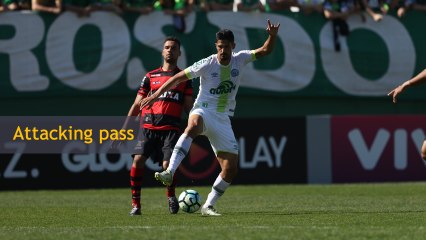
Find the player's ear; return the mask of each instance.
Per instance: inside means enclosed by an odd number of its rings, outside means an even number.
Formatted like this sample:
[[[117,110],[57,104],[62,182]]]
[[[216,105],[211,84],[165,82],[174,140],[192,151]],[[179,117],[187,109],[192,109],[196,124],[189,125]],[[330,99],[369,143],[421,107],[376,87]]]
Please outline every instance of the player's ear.
[[[234,41],[232,44],[232,49],[235,49],[236,45]]]

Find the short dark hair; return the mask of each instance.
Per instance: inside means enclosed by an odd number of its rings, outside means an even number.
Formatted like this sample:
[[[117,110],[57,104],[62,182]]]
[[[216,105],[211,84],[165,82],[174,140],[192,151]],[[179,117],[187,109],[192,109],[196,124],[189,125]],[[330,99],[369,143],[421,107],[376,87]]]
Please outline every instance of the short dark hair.
[[[180,41],[177,37],[173,36],[169,36],[165,38],[164,43],[168,41],[173,41],[177,43],[180,49],[181,43]]]
[[[231,42],[234,42],[234,35],[232,31],[228,29],[223,29],[216,33],[216,41],[221,40],[227,40]]]

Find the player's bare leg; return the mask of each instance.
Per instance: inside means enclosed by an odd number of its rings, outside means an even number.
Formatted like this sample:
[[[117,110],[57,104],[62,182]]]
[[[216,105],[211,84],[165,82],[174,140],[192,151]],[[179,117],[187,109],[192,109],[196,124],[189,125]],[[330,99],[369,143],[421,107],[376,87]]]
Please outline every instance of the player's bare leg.
[[[421,150],[421,155],[424,161],[425,160],[426,162],[426,139],[423,143]]]
[[[221,152],[216,155],[222,170],[217,178],[213,184],[211,192],[209,193],[206,201],[202,207],[201,211],[202,215],[207,216],[220,216],[220,215],[213,206],[224,193],[231,183],[237,174],[238,170],[238,155],[231,153]]]

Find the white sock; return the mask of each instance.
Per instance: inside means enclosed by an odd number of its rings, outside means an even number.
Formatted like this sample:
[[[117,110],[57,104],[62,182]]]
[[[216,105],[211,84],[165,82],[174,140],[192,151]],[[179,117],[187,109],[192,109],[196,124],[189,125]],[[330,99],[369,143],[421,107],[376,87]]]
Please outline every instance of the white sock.
[[[209,206],[213,206],[217,201],[224,193],[229,186],[231,184],[223,180],[221,176],[219,175],[215,181],[212,188],[211,192],[209,193],[205,203],[204,202],[203,208],[205,208]]]
[[[168,168],[167,168],[172,174],[173,175],[180,164],[181,162],[185,157],[188,153],[193,139],[185,133],[181,135],[176,144],[173,151]]]

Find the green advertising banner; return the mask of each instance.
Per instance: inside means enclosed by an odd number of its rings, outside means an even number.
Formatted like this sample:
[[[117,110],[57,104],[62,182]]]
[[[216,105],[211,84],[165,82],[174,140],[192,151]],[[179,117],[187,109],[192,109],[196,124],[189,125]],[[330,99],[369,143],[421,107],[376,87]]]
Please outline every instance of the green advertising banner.
[[[274,53],[265,58],[248,65],[244,72],[238,99],[237,117],[253,117],[331,113],[335,114],[356,113],[426,113],[423,106],[426,99],[423,86],[412,90],[403,97],[409,105],[392,106],[386,96],[390,90],[426,67],[426,35],[420,23],[426,22],[426,14],[410,12],[403,20],[389,14],[380,22],[373,22],[370,18],[365,22],[356,14],[347,19],[350,30],[349,36],[340,36],[341,51],[335,51],[332,33],[332,23],[325,20],[320,14],[306,15],[287,12],[283,13],[195,12],[186,17],[186,30],[182,34],[174,29],[172,16],[157,12],[147,15],[118,15],[107,12],[95,12],[88,18],[79,18],[74,13],[66,12],[58,16],[29,12],[8,12],[0,14],[0,106],[3,115],[39,114],[43,115],[126,114],[142,78],[145,73],[161,65],[161,49],[165,36],[176,35],[182,40],[182,55],[178,64],[182,69],[200,59],[215,53],[214,40],[216,31],[223,27],[233,30],[236,38],[236,51],[260,47],[266,38],[266,19],[281,23],[277,44]]]

